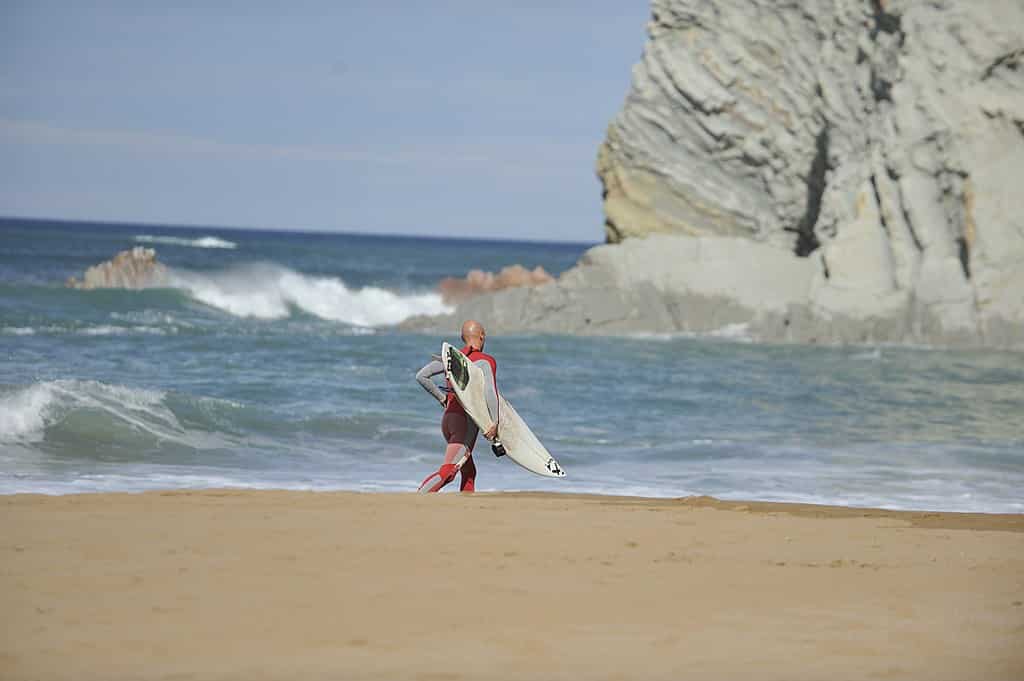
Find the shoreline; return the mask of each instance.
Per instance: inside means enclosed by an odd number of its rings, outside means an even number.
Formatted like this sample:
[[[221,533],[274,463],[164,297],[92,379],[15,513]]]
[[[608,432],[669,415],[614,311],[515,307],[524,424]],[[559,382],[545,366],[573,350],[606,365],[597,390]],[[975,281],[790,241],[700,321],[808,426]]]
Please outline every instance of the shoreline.
[[[939,520],[966,529],[986,529],[1024,532],[1024,512],[955,511],[920,508],[892,508],[821,503],[740,499],[725,499],[709,495],[693,495],[678,497],[645,496],[591,492],[522,490],[482,490],[466,495],[446,488],[439,494],[463,497],[496,497],[550,499],[560,498],[655,506],[661,505],[758,513],[783,513],[797,517],[834,518],[892,518],[926,526]],[[58,492],[20,492],[0,493],[0,506],[4,501],[25,498],[57,499],[70,497],[167,496],[198,494],[209,494],[213,496],[238,496],[268,494],[283,494],[329,496],[419,496],[415,491],[403,490],[370,491],[346,489],[307,489],[264,487],[185,487],[133,490]]]
[[[421,495],[410,493],[317,492],[220,489],[62,495],[13,494],[0,498],[0,609],[0,676],[12,679],[471,679],[659,679],[756,678],[1016,679],[1024,669],[1024,516],[884,510],[691,498],[665,499],[537,492]]]
[[[1002,344],[988,344],[957,339],[951,340],[940,335],[926,338],[911,337],[898,339],[874,336],[870,334],[843,336],[796,336],[750,329],[751,324],[758,328],[762,322],[756,312],[718,327],[702,327],[695,330],[656,327],[640,324],[636,327],[590,328],[561,328],[553,326],[531,326],[505,320],[492,299],[506,294],[512,296],[517,290],[528,298],[532,287],[516,287],[480,293],[457,303],[453,312],[441,314],[414,314],[397,323],[378,327],[378,331],[434,336],[450,334],[462,319],[471,317],[494,318],[500,320],[489,327],[506,337],[554,336],[558,337],[664,341],[685,340],[785,348],[793,347],[864,350],[903,350],[929,352],[988,352],[1018,355],[1024,353],[1024,342],[1012,341]]]

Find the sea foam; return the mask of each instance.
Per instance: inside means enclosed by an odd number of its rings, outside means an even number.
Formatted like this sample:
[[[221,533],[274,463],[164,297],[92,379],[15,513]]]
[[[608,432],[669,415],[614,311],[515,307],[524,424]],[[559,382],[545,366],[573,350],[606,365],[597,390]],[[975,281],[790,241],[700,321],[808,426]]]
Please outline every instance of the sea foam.
[[[194,239],[168,236],[146,235],[137,235],[133,238],[136,242],[145,243],[161,244],[213,249],[236,249],[238,244],[215,236],[205,236]]]
[[[40,383],[6,394],[0,395],[0,442],[33,442],[41,440],[47,420],[47,416],[54,406],[54,395],[48,384]]]
[[[44,438],[45,429],[59,423],[71,410],[86,409],[103,413],[136,429],[164,439],[175,439],[183,430],[174,415],[162,403],[165,393],[158,391],[107,384],[101,382],[64,379],[38,382],[0,395],[0,442],[38,442]]]
[[[237,267],[213,274],[174,270],[170,274],[170,285],[186,290],[195,300],[235,316],[269,320],[286,318],[296,310],[323,319],[364,327],[396,324],[413,315],[435,315],[450,312],[439,294],[430,292],[401,294],[376,287],[351,289],[340,278],[308,276],[273,264],[256,264]]]

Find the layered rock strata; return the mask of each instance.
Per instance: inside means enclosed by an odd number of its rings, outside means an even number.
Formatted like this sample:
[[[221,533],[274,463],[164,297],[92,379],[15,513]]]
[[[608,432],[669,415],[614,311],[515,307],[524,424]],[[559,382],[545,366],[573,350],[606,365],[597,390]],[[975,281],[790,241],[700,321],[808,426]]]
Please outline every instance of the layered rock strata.
[[[1024,4],[1018,0],[951,1],[843,0],[791,3],[762,0],[654,0],[647,44],[624,105],[599,149],[597,169],[604,188],[607,242],[620,245],[597,247],[556,283],[534,289],[502,292],[468,301],[455,313],[491,319],[507,330],[545,330],[571,332],[708,331],[743,323],[754,338],[795,340],[907,342],[1023,347],[1024,331]]]

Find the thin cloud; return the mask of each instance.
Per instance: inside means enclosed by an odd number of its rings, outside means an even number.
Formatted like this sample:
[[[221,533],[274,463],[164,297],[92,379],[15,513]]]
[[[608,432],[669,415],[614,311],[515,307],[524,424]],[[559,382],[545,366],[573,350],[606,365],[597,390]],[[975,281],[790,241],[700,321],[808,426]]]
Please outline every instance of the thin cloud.
[[[390,165],[443,166],[477,164],[509,164],[518,166],[540,167],[563,163],[576,165],[580,161],[569,145],[534,141],[526,143],[518,139],[497,140],[490,138],[477,148],[471,143],[442,144],[426,146],[419,144],[395,151],[350,149],[331,145],[280,145],[225,142],[210,138],[172,133],[110,129],[98,129],[58,126],[43,122],[0,118],[0,142],[8,144],[99,147],[140,154],[212,156],[242,160],[287,160],[309,162],[365,163]]]

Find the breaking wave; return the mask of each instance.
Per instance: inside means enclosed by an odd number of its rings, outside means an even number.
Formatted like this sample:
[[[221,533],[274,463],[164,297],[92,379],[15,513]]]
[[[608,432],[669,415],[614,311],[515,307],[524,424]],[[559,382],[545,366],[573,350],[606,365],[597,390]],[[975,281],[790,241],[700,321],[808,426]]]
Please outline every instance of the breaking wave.
[[[430,292],[402,294],[371,286],[360,289],[349,288],[340,278],[308,276],[280,266],[269,264],[253,264],[213,273],[202,273],[173,269],[168,277],[170,285],[185,291],[195,300],[238,317],[272,320],[289,317],[296,311],[327,320],[365,327],[395,324],[415,315],[436,315],[450,312],[451,308],[444,304],[439,294]]]
[[[97,381],[56,380],[36,383],[27,387],[0,393],[0,442],[38,442],[44,438],[46,429],[66,421],[70,415],[82,410],[104,415],[108,420],[117,421],[134,430],[147,433],[160,439],[174,439],[184,431],[173,414],[161,403],[165,396],[164,392],[105,384]]]
[[[280,410],[261,405],[170,390],[161,390],[80,379],[53,379],[18,385],[0,385],[0,495],[16,467],[40,472],[32,466],[55,455],[66,461],[71,460],[138,465],[172,466],[195,472],[197,466],[249,470],[277,469],[282,451],[291,451],[292,467],[302,456],[316,456],[317,446],[307,447],[301,455],[291,450],[296,440],[329,442],[329,456],[345,458],[343,443],[354,439],[362,443],[399,430],[407,434],[412,430],[395,426],[390,415],[350,413],[351,409],[334,405],[326,411]],[[32,487],[15,486],[23,491]]]
[[[199,464],[205,461],[202,453],[236,446],[239,438],[248,434],[252,426],[262,426],[267,420],[267,413],[228,400],[193,396],[184,393],[105,383],[97,380],[57,379],[20,386],[0,386],[0,452],[8,445],[8,452],[44,452],[105,461],[139,461],[148,459],[156,463],[188,463],[189,457]]]
[[[173,245],[201,248],[216,249],[236,249],[238,244],[215,236],[205,236],[194,239],[167,236],[147,235],[137,235],[133,238],[136,242],[145,243]]]

